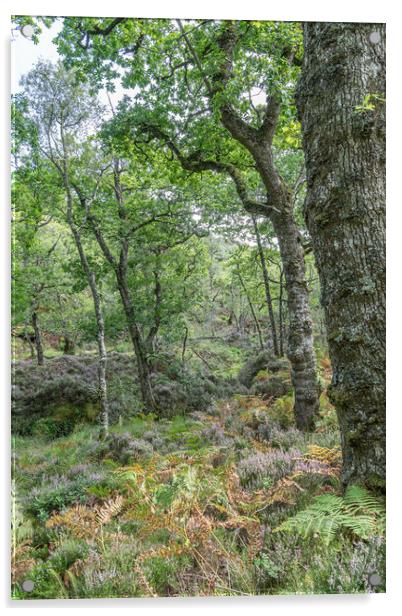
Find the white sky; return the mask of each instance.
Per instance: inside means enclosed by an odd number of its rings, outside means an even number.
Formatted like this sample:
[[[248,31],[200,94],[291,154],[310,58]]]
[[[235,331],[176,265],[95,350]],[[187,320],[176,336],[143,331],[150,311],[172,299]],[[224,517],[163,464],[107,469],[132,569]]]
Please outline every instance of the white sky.
[[[34,45],[33,41],[24,37],[19,30],[14,30],[11,46],[12,53],[11,88],[12,93],[18,92],[19,88],[19,82],[22,76],[27,73],[40,58],[47,59],[56,63],[59,57],[55,46],[51,41],[61,29],[61,22],[55,22],[50,29],[44,27],[40,36],[39,44]]]
[[[39,43],[37,44],[23,36],[19,30],[13,30],[13,39],[11,43],[11,91],[13,94],[18,92],[21,88],[19,84],[21,77],[29,71],[36,63],[41,58],[56,63],[60,57],[55,46],[52,41],[62,28],[62,20],[54,22],[50,28],[42,26],[42,32],[39,38]],[[118,82],[116,82],[116,91],[109,95],[114,106],[122,97],[124,93],[130,93],[130,90],[124,90]],[[109,104],[106,92],[100,92],[99,97],[102,103],[108,106]]]

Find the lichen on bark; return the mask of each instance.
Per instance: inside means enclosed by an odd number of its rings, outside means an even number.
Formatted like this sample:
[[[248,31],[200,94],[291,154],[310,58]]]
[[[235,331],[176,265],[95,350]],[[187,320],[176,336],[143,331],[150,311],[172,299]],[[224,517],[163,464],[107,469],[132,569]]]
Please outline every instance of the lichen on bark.
[[[338,413],[343,451],[343,482],[364,484],[377,489],[385,488],[385,108],[385,24],[304,23],[304,55],[302,75],[297,92],[297,104],[301,120],[307,173],[307,195],[303,212],[311,237],[321,285],[321,299],[325,312],[333,377],[329,393]],[[374,31],[380,36],[371,36]]]

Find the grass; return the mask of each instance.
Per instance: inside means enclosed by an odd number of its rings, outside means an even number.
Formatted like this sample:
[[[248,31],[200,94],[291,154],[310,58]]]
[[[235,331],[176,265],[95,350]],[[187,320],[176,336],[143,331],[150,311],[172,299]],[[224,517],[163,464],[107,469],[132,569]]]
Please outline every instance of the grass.
[[[136,416],[112,427],[112,438],[122,438],[128,448],[128,462],[122,466],[113,447],[100,447],[95,426],[78,425],[71,435],[50,441],[35,437],[15,437],[13,442],[14,510],[12,598],[16,599],[220,595],[238,595],[341,592],[382,592],[385,585],[373,588],[369,584],[369,572],[376,571],[385,581],[385,540],[380,532],[363,538],[353,534],[353,530],[341,526],[330,546],[321,540],[319,533],[305,537],[275,530],[299,512],[306,510],[318,495],[340,493],[340,474],[339,434],[334,426],[333,409],[326,400],[317,432],[308,436],[301,433],[289,422],[288,398],[269,404],[254,396],[236,396],[215,403],[208,412],[157,421],[154,416]],[[27,594],[21,585],[27,578],[34,581],[34,589]],[[130,459],[131,451],[148,452]]]

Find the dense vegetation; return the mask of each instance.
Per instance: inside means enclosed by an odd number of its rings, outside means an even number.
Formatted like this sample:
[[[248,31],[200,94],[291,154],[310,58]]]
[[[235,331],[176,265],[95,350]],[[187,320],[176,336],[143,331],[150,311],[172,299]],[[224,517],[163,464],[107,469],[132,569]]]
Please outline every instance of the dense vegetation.
[[[384,424],[381,233],[376,233],[373,268],[360,255],[370,244],[370,228],[362,223],[352,255],[342,248],[334,262],[333,251],[349,241],[355,214],[342,213],[343,195],[336,186],[323,193],[316,188],[309,100],[299,85],[298,97],[309,181],[306,200],[306,172],[295,98],[303,54],[302,27],[296,23],[64,18],[56,41],[61,60],[55,64],[41,59],[24,78],[12,104],[13,306],[12,317],[13,363],[12,423],[13,435],[13,598],[66,598],[197,595],[381,592],[385,590]],[[353,117],[380,136],[384,100],[378,95],[360,109],[353,98]],[[15,17],[16,26],[33,25],[35,38],[56,19]],[[306,45],[303,83],[314,93],[315,73],[308,73],[316,47]],[[116,106],[101,94],[103,87],[111,93],[120,79],[127,93]],[[338,216],[336,221],[315,212],[316,199],[327,200]],[[359,160],[361,135],[355,129],[354,160]],[[350,171],[338,170],[341,184],[350,187]],[[339,289],[333,271],[345,261]],[[381,157],[374,157],[377,177],[381,177]],[[383,215],[367,202],[370,218]],[[28,579],[35,583],[28,595],[22,583]],[[349,313],[338,301],[348,295]],[[365,359],[375,352],[377,366]],[[336,25],[328,42],[336,40]]]

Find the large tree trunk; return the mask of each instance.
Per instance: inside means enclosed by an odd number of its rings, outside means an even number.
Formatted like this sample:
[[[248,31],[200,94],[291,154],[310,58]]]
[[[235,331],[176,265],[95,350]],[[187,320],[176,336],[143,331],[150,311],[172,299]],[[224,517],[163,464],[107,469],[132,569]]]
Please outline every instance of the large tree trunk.
[[[385,83],[385,26],[380,24],[306,23],[304,27],[305,56],[297,100],[302,125],[307,174],[307,196],[305,204],[305,218],[311,235],[320,281],[333,374],[330,396],[337,409],[342,439],[344,484],[357,483],[380,489],[385,488],[385,114],[384,105]]]
[[[41,332],[39,324],[38,317],[36,310],[33,310],[31,318],[35,336],[35,344],[37,360],[37,364],[41,367],[44,363],[44,356],[43,349]]]

